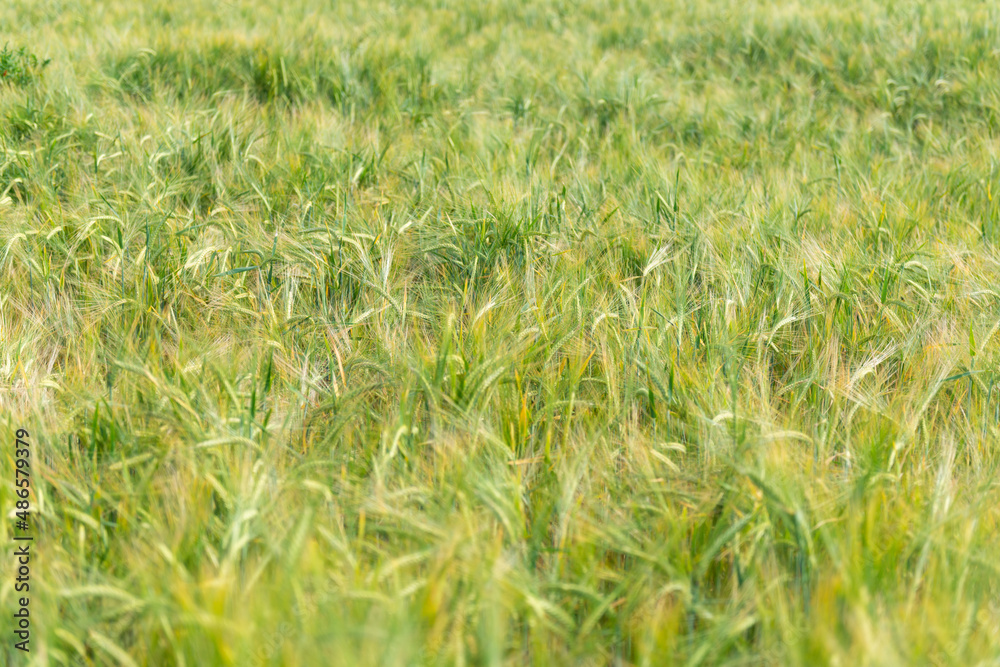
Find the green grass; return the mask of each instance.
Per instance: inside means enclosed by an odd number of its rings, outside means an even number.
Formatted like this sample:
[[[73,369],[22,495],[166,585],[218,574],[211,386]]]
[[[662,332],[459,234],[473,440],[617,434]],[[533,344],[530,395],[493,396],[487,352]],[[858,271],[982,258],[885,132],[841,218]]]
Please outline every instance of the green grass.
[[[29,52],[23,46],[16,50],[10,50],[6,44],[0,52],[0,84],[10,84],[22,86],[28,85],[40,72],[49,63],[48,59],[39,63],[37,56]]]
[[[0,38],[24,74],[0,87],[0,489],[0,510],[14,512],[13,432],[28,428],[33,446],[32,653],[12,649],[13,520],[4,520],[2,654],[11,665],[1000,665],[1000,28],[1000,8],[978,0],[745,2],[459,1],[314,3],[18,0],[0,7]]]

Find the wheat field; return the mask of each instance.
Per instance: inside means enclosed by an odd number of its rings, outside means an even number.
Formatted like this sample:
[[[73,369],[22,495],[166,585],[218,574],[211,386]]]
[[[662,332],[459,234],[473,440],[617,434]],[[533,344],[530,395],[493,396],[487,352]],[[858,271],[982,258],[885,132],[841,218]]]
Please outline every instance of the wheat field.
[[[606,1],[602,0],[226,1],[11,0],[0,13],[0,336],[0,502],[4,551],[0,576],[2,664],[181,666],[636,665],[1000,666],[1000,6],[975,0]],[[17,430],[30,433],[31,651],[15,649],[17,472]]]

